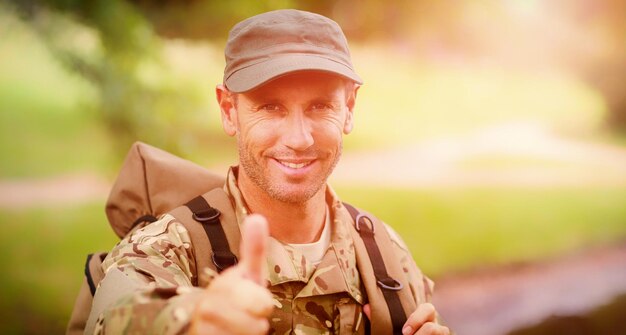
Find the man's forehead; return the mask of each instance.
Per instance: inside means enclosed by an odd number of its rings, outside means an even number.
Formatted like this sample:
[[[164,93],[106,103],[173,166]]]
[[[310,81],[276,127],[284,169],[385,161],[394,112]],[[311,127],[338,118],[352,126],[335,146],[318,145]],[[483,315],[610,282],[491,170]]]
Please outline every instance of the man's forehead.
[[[353,83],[351,81],[339,75],[326,72],[318,71],[300,71],[298,72],[290,73],[273,79],[248,92],[243,93],[251,96],[262,95],[278,95],[287,92],[322,95],[330,97],[342,92]]]

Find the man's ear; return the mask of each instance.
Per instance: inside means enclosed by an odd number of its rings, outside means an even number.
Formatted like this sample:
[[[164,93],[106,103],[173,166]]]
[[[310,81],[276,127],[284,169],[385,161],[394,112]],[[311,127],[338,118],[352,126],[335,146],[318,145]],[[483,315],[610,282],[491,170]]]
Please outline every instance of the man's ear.
[[[346,103],[347,109],[347,113],[345,121],[343,130],[344,134],[348,134],[352,131],[354,124],[354,118],[353,118],[356,100],[358,90],[359,90],[360,86],[354,83],[353,85],[345,89],[349,90],[346,95],[347,100]]]
[[[216,96],[219,107],[220,107],[222,124],[224,130],[227,135],[232,136],[236,135],[238,127],[237,118],[237,113],[235,99],[234,95],[230,92],[228,90],[224,85],[221,84],[216,86]]]

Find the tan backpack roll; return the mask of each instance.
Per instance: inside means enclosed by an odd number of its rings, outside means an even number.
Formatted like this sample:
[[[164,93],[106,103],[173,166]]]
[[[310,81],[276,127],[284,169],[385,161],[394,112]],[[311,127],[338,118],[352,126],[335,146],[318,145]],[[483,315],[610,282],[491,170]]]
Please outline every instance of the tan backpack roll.
[[[111,226],[117,235],[122,238],[131,230],[136,220],[144,215],[158,216],[181,205],[196,196],[214,188],[224,186],[224,177],[210,171],[203,167],[164,151],[141,142],[135,142],[129,152],[107,200],[105,211]]]

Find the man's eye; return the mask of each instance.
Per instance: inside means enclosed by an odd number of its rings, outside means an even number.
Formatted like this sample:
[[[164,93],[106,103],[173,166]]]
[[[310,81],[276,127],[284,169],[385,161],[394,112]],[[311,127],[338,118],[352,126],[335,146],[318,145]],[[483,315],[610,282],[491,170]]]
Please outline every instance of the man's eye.
[[[311,106],[311,109],[314,111],[320,111],[330,109],[330,107],[328,104],[320,103],[316,103]]]
[[[280,111],[280,106],[279,106],[275,104],[267,104],[260,107],[260,110],[262,110],[270,112],[275,112]]]

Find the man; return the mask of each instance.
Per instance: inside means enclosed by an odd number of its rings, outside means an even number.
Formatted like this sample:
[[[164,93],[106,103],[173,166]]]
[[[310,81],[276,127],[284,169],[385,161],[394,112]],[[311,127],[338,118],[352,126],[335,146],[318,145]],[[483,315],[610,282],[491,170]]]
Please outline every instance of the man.
[[[320,15],[294,10],[280,10],[255,16],[236,25],[230,33],[226,48],[226,65],[223,84],[216,87],[224,131],[237,139],[240,165],[230,170],[224,188],[232,203],[242,232],[240,262],[222,273],[195,269],[189,233],[173,216],[166,214],[158,221],[136,231],[119,243],[102,264],[108,277],[123,272],[123,278],[136,287],[132,294],[121,294],[114,304],[99,314],[94,333],[207,334],[364,334],[371,312],[356,265],[350,215],[326,182],[341,156],[342,136],[352,131],[354,107],[361,78],[354,72],[344,34],[336,23]],[[403,334],[448,334],[448,328],[437,324],[435,308],[428,302],[432,283],[421,275],[403,242],[389,228],[394,244],[394,251],[406,274],[417,308],[411,313],[402,330]],[[193,276],[207,276],[207,288],[191,287]],[[105,288],[102,284],[95,295],[115,295],[115,289]]]

